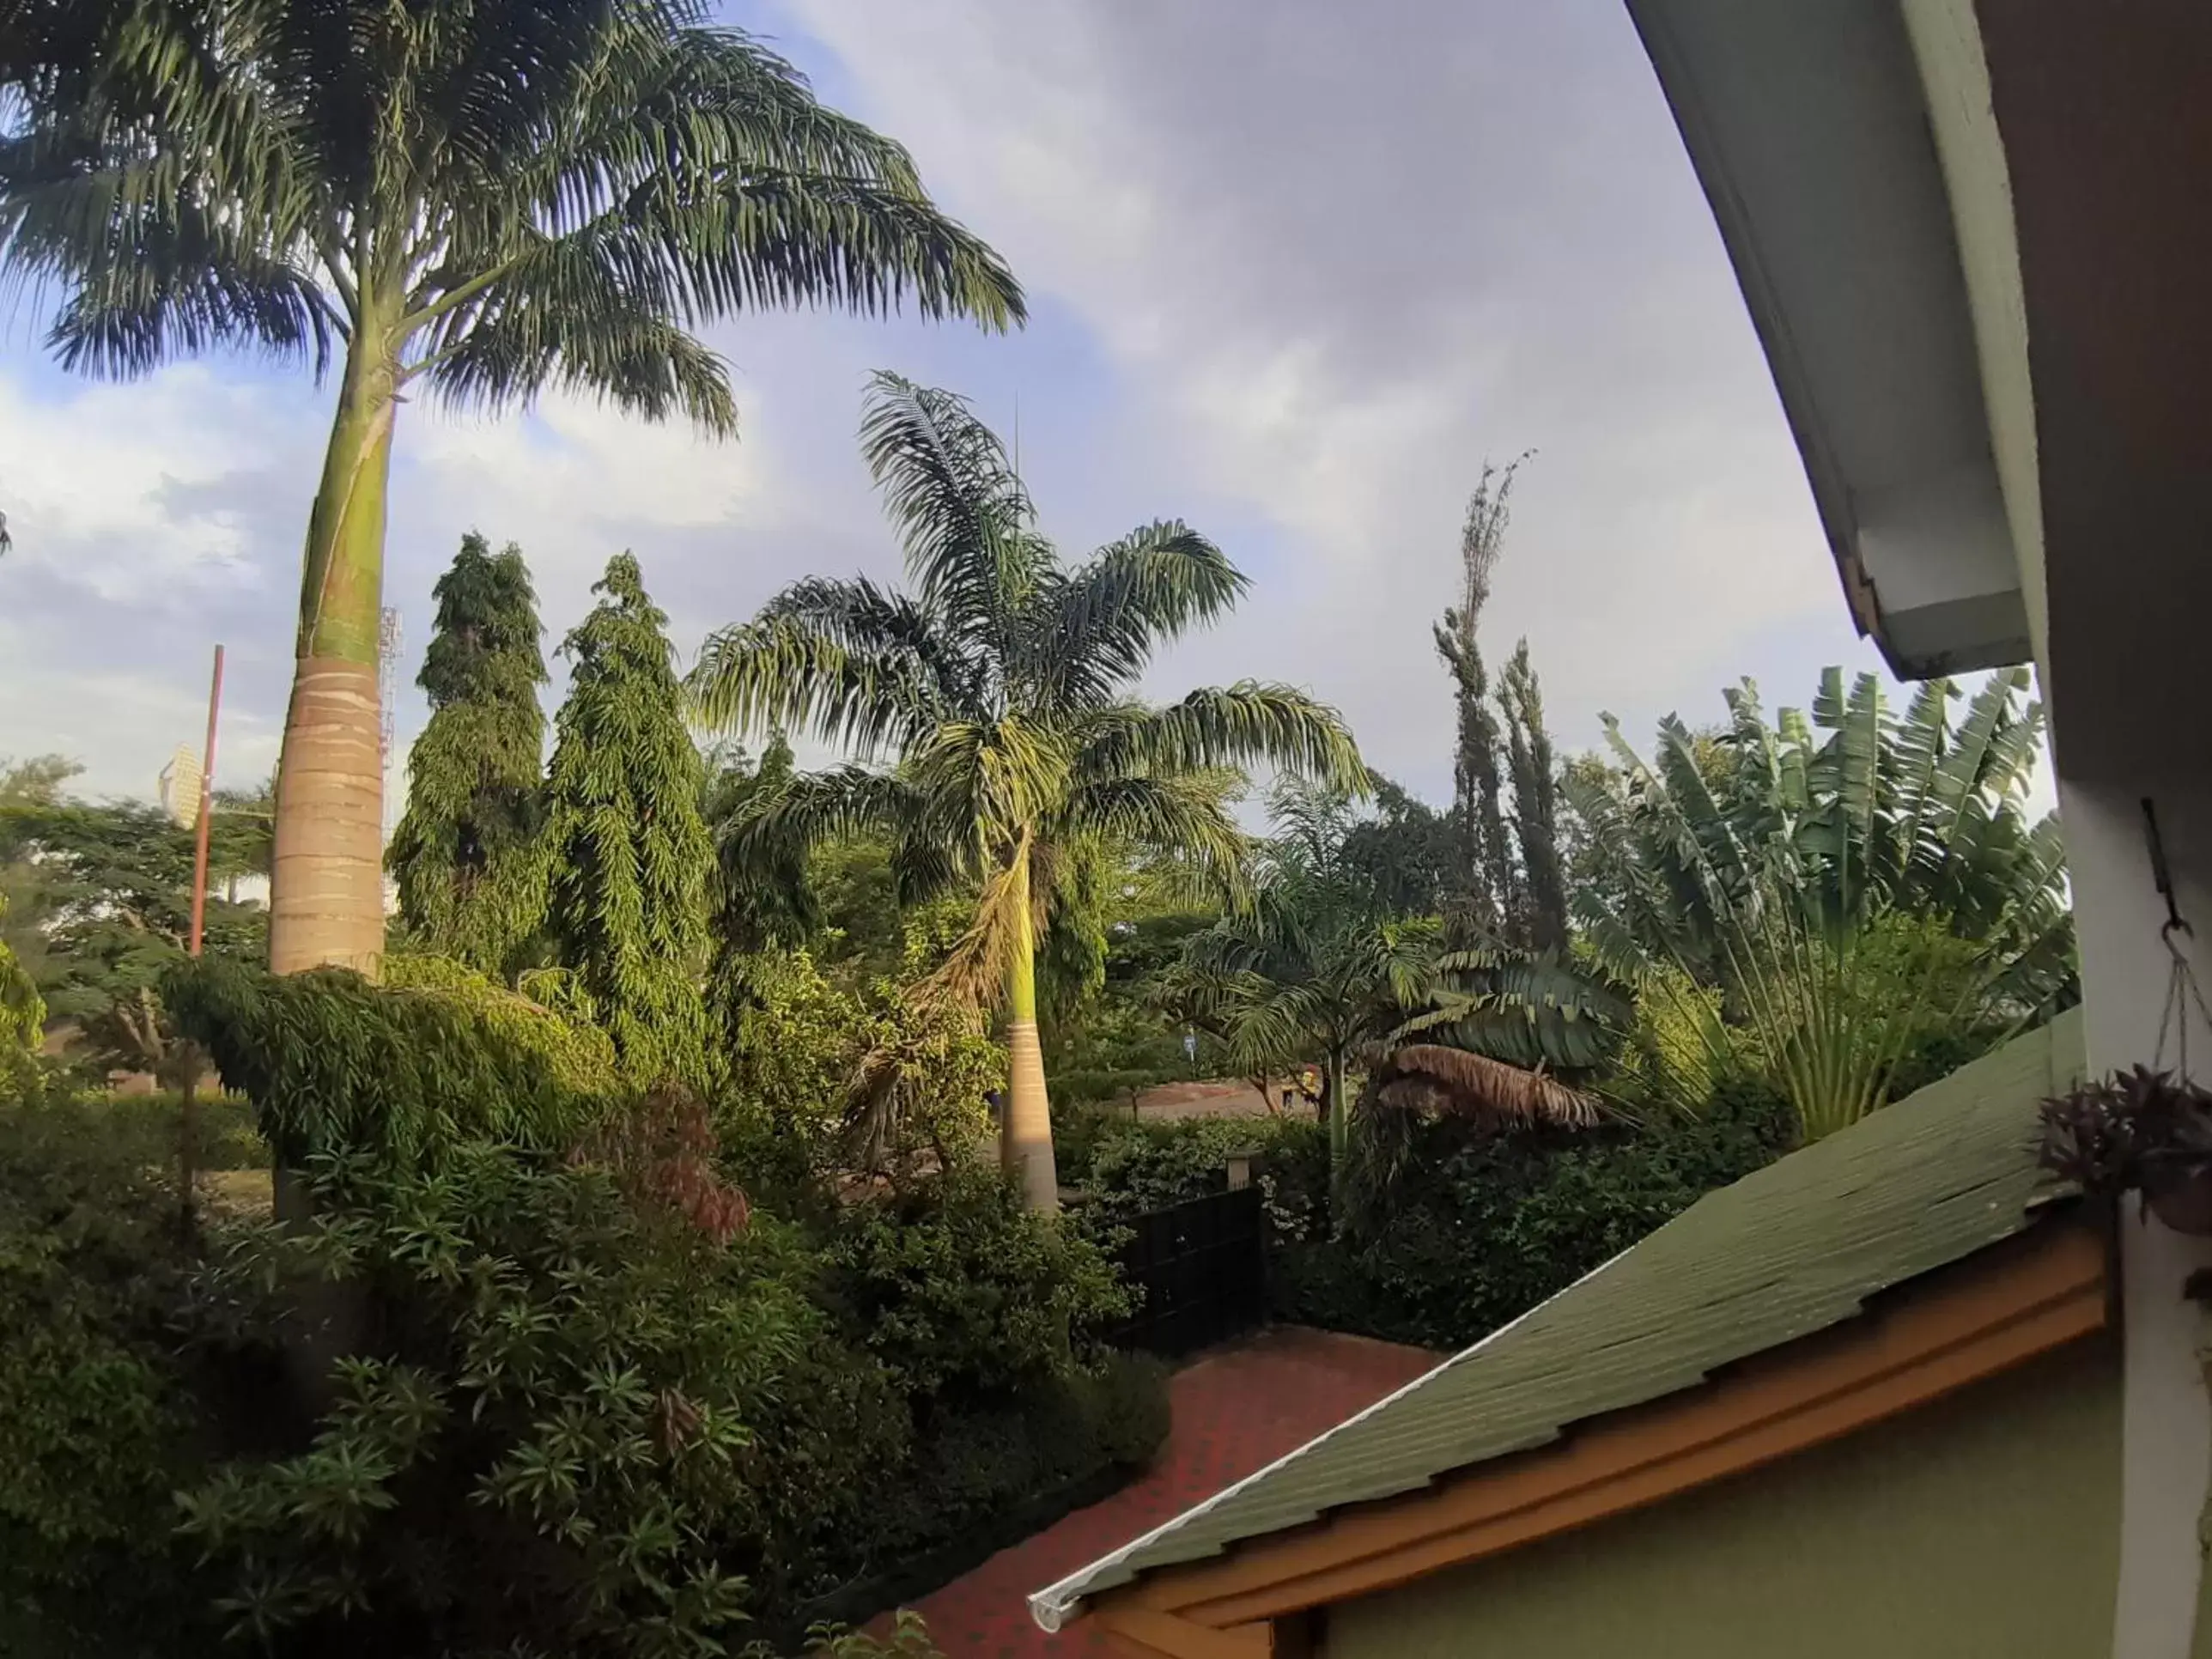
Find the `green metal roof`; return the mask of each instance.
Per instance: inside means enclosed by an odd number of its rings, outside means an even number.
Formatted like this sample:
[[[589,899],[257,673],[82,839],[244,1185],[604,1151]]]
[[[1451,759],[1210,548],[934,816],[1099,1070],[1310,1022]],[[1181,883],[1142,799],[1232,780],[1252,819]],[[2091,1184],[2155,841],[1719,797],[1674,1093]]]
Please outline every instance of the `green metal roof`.
[[[1901,1102],[1707,1196],[1621,1255],[1415,1382],[1244,1481],[1030,1598],[1039,1625],[1056,1630],[1081,1600],[1155,1570],[1218,1554],[1231,1545],[1316,1521],[1328,1511],[1419,1488],[1445,1474],[1559,1439],[1570,1425],[1698,1385],[1715,1370],[1850,1318],[1873,1294],[1967,1256],[2024,1229],[2053,1189],[2038,1165],[2039,1101],[2071,1085],[2083,1070],[2079,1012],[2023,1036]]]

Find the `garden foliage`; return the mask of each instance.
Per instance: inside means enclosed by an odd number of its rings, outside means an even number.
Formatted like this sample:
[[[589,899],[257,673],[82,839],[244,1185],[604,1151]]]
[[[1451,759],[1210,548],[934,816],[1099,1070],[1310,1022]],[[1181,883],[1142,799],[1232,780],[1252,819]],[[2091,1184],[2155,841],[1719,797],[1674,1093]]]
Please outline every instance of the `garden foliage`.
[[[435,628],[417,683],[429,698],[431,716],[409,750],[406,806],[386,854],[386,866],[398,882],[400,921],[409,942],[497,979],[522,968],[544,919],[547,871],[541,839],[544,721],[538,690],[546,680],[535,595],[521,550],[511,544],[495,556],[483,536],[471,532],[432,592],[437,605]]]
[[[441,985],[380,988],[338,969],[282,978],[211,963],[172,978],[168,1000],[254,1104],[281,1157],[305,1185],[304,1219],[283,1227],[215,1217],[187,1243],[140,1141],[102,1132],[103,1116],[72,1102],[0,1115],[0,1401],[22,1451],[0,1476],[0,1613],[59,1652],[348,1654],[537,1654],[614,1659],[791,1650],[820,1619],[857,1621],[969,1565],[958,1553],[1009,1524],[1032,1527],[1147,1459],[1166,1431],[1161,1376],[1101,1350],[1097,1332],[1128,1307],[1108,1258],[1082,1230],[1028,1215],[994,1172],[964,1167],[870,1198],[775,1209],[753,1200],[726,1151],[721,1109],[679,1089],[596,1089],[555,1017],[454,968]],[[910,1628],[888,1650],[927,1651]]]
[[[706,1011],[701,988],[708,964],[711,847],[701,811],[705,771],[684,719],[664,614],[646,593],[637,561],[627,552],[612,559],[595,590],[603,600],[567,638],[562,653],[572,660],[571,691],[556,716],[556,739],[546,786],[545,855],[551,866],[549,926],[558,957],[573,978],[581,1006],[608,1032],[626,1075],[641,1085],[673,1078],[700,1087],[709,1070]]]

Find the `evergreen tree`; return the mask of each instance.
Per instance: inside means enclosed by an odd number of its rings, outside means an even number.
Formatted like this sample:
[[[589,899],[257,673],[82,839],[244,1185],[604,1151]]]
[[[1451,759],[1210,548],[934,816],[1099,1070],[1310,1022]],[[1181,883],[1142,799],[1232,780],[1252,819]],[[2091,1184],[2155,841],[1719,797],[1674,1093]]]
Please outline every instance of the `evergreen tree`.
[[[1513,825],[1519,852],[1525,915],[1517,920],[1517,941],[1539,950],[1565,950],[1568,938],[1567,902],[1565,872],[1558,835],[1558,770],[1549,735],[1545,725],[1540,685],[1525,638],[1522,639],[1502,678],[1497,697],[1505,719],[1514,804]]]
[[[823,921],[808,866],[808,848],[793,842],[768,847],[748,843],[743,830],[764,802],[787,786],[795,773],[795,754],[785,733],[774,730],[756,763],[742,744],[732,741],[714,745],[705,757],[706,781],[702,812],[715,851],[716,868],[711,902],[713,939],[717,955],[744,956],[773,948],[803,945]]]
[[[571,690],[556,720],[556,737],[547,787],[546,846],[550,871],[549,922],[560,958],[633,1079],[703,1079],[708,1057],[702,980],[707,963],[712,847],[702,814],[705,767],[685,726],[664,615],[646,595],[637,560],[626,552],[613,559],[594,592],[605,597],[561,647],[574,665]]]
[[[1455,763],[1455,820],[1460,840],[1462,870],[1449,915],[1455,934],[1498,934],[1523,906],[1503,806],[1500,757],[1501,738],[1478,635],[1480,615],[1489,596],[1491,578],[1510,518],[1510,497],[1519,459],[1500,470],[1486,464],[1469,504],[1462,537],[1462,588],[1460,604],[1449,609],[1433,633],[1437,647],[1453,677],[1458,715]]]
[[[435,631],[417,682],[428,695],[433,713],[410,754],[408,805],[386,855],[398,882],[401,920],[420,945],[495,977],[507,978],[521,965],[544,918],[544,872],[539,832],[544,728],[537,688],[546,681],[534,592],[520,550],[511,544],[495,556],[483,536],[471,532],[433,591],[437,605]]]

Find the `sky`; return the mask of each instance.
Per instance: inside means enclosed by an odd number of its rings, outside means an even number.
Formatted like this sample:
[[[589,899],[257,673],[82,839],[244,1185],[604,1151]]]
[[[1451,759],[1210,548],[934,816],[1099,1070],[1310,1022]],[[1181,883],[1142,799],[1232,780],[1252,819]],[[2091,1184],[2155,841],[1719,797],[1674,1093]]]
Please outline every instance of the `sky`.
[[[1018,451],[1047,531],[1073,555],[1157,517],[1181,518],[1215,538],[1253,580],[1234,617],[1162,653],[1145,688],[1157,697],[1249,677],[1298,684],[1344,711],[1371,763],[1436,802],[1449,798],[1452,708],[1429,629],[1455,591],[1460,520],[1484,464],[1528,452],[1484,631],[1494,660],[1528,637],[1560,748],[1591,746],[1608,710],[1642,743],[1662,714],[1719,719],[1722,687],[1752,675],[1771,705],[1808,701],[1822,665],[1877,665],[1851,629],[1803,475],[1719,238],[1620,0],[737,0],[728,13],[803,68],[827,100],[906,143],[938,202],[995,245],[1027,288],[1032,319],[1019,333],[818,313],[750,316],[713,331],[737,383],[742,434],[720,445],[568,400],[489,422],[410,405],[398,423],[386,589],[405,633],[396,720],[401,755],[427,714],[414,682],[432,617],[429,587],[469,529],[525,549],[554,652],[609,556],[635,550],[687,663],[702,639],[801,575],[899,570],[854,439],[866,376],[880,367],[965,393]],[[58,750],[82,762],[88,793],[149,795],[171,751],[199,742],[212,645],[228,648],[220,781],[258,781],[275,763],[289,680],[301,540],[330,418],[332,387],[248,357],[205,358],[125,385],[70,379],[42,354],[43,316],[22,302],[0,313],[0,501],[16,544],[0,562],[0,757]]]

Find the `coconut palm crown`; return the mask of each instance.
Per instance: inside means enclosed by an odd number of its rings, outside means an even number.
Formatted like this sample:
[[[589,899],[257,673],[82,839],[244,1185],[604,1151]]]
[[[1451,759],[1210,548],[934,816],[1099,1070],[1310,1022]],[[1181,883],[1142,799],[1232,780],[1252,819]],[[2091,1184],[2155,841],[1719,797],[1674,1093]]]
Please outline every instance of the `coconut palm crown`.
[[[1139,701],[1133,685],[1159,646],[1229,611],[1248,581],[1211,541],[1177,521],[1148,523],[1071,566],[1038,532],[1032,503],[999,440],[957,396],[879,373],[866,398],[861,446],[903,546],[911,592],[897,592],[866,579],[801,580],[770,601],[755,619],[711,636],[690,680],[696,711],[708,726],[744,732],[779,726],[841,745],[853,758],[830,771],[795,776],[730,831],[766,863],[822,838],[878,833],[891,842],[902,900],[959,890],[977,894],[974,924],[926,989],[977,1009],[1005,1005],[1012,1073],[1001,1146],[1033,1208],[1056,1203],[1045,1081],[1036,1031],[1036,955],[1088,851],[1105,843],[1133,848],[1198,880],[1238,881],[1247,844],[1225,803],[1224,769],[1257,764],[1343,787],[1363,788],[1367,774],[1337,713],[1288,686],[1249,682],[1197,690],[1163,708]]]
[[[0,16],[0,268],[58,301],[48,343],[67,368],[128,378],[209,349],[243,348],[340,374],[332,429],[307,526],[293,684],[275,830],[270,950],[279,972],[335,961],[374,971],[383,939],[378,668],[386,486],[399,407],[422,400],[493,412],[550,389],[597,398],[651,420],[682,416],[718,437],[737,422],[726,365],[696,331],[732,313],[811,305],[879,314],[902,304],[1002,327],[1022,318],[1020,291],[994,253],[931,205],[902,148],[819,104],[797,71],[744,33],[714,25],[707,0],[20,0]]]

